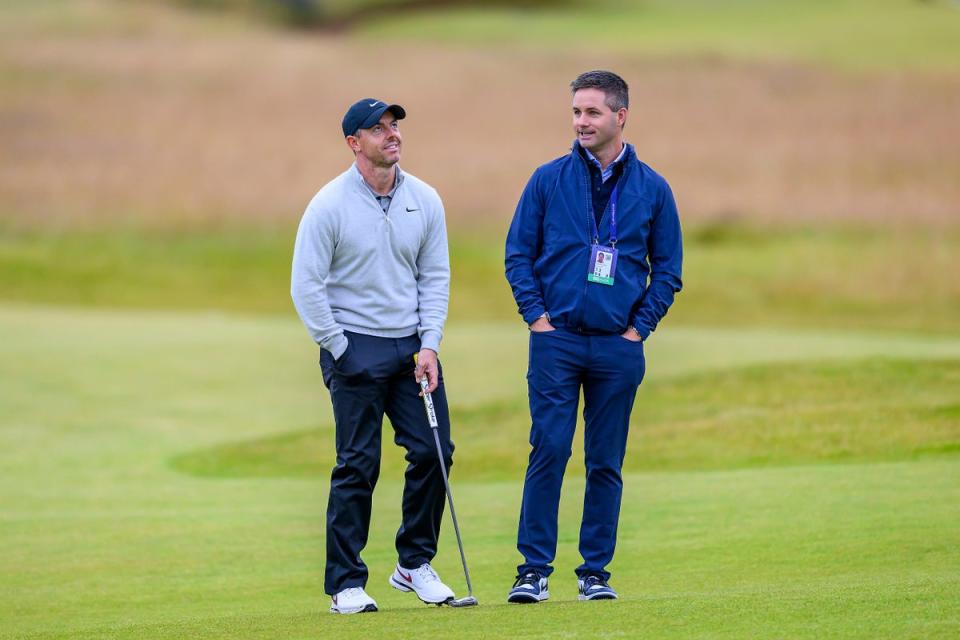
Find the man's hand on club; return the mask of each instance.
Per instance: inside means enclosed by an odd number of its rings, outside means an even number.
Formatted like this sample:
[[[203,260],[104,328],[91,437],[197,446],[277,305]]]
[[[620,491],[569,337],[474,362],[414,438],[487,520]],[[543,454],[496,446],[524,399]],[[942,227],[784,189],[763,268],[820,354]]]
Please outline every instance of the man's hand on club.
[[[428,383],[427,391],[432,392],[438,387],[439,377],[439,371],[437,353],[431,349],[425,348],[420,350],[417,358],[417,362],[415,370],[415,378],[419,385],[421,378],[426,376]]]

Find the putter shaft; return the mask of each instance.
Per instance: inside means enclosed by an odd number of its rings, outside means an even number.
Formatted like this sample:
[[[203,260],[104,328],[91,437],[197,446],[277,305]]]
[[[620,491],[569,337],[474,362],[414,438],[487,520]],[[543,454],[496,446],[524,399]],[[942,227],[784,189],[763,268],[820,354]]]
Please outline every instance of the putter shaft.
[[[466,560],[460,532],[455,512],[454,504],[439,436],[436,412],[431,393],[427,391],[429,383],[426,376],[423,376],[420,381],[424,405],[430,426],[433,432],[446,491],[447,499],[452,518],[468,591],[468,598],[472,598],[472,586]]]

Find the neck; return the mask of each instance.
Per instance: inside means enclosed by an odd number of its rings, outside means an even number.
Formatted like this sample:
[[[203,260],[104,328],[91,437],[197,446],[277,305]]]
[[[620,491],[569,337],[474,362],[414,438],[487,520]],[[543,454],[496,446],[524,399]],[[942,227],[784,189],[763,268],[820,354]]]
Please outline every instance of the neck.
[[[596,150],[591,150],[591,152],[594,156],[600,162],[602,169],[605,169],[618,157],[622,150],[624,145],[621,139],[617,139],[602,149]]]
[[[362,156],[358,155],[356,164],[359,171],[366,182],[378,195],[388,195],[396,181],[396,165],[382,166],[376,165],[368,161]]]

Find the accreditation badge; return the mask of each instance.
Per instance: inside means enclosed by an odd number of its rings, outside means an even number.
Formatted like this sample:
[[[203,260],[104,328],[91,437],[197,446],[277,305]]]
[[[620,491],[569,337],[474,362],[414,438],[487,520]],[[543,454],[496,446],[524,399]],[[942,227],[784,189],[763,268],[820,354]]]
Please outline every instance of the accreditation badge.
[[[587,278],[589,282],[597,283],[607,285],[613,285],[615,275],[618,251],[615,247],[610,247],[597,245],[593,245]]]

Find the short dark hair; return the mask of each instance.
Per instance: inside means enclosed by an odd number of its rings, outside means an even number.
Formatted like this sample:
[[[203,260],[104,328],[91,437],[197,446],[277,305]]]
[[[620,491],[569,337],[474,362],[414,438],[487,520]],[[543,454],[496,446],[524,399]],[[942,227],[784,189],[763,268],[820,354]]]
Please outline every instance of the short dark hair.
[[[578,90],[590,88],[602,90],[605,95],[605,104],[613,111],[618,111],[622,108],[629,108],[628,86],[626,82],[618,75],[609,71],[599,70],[593,70],[581,74],[570,83],[572,93],[576,93]]]

